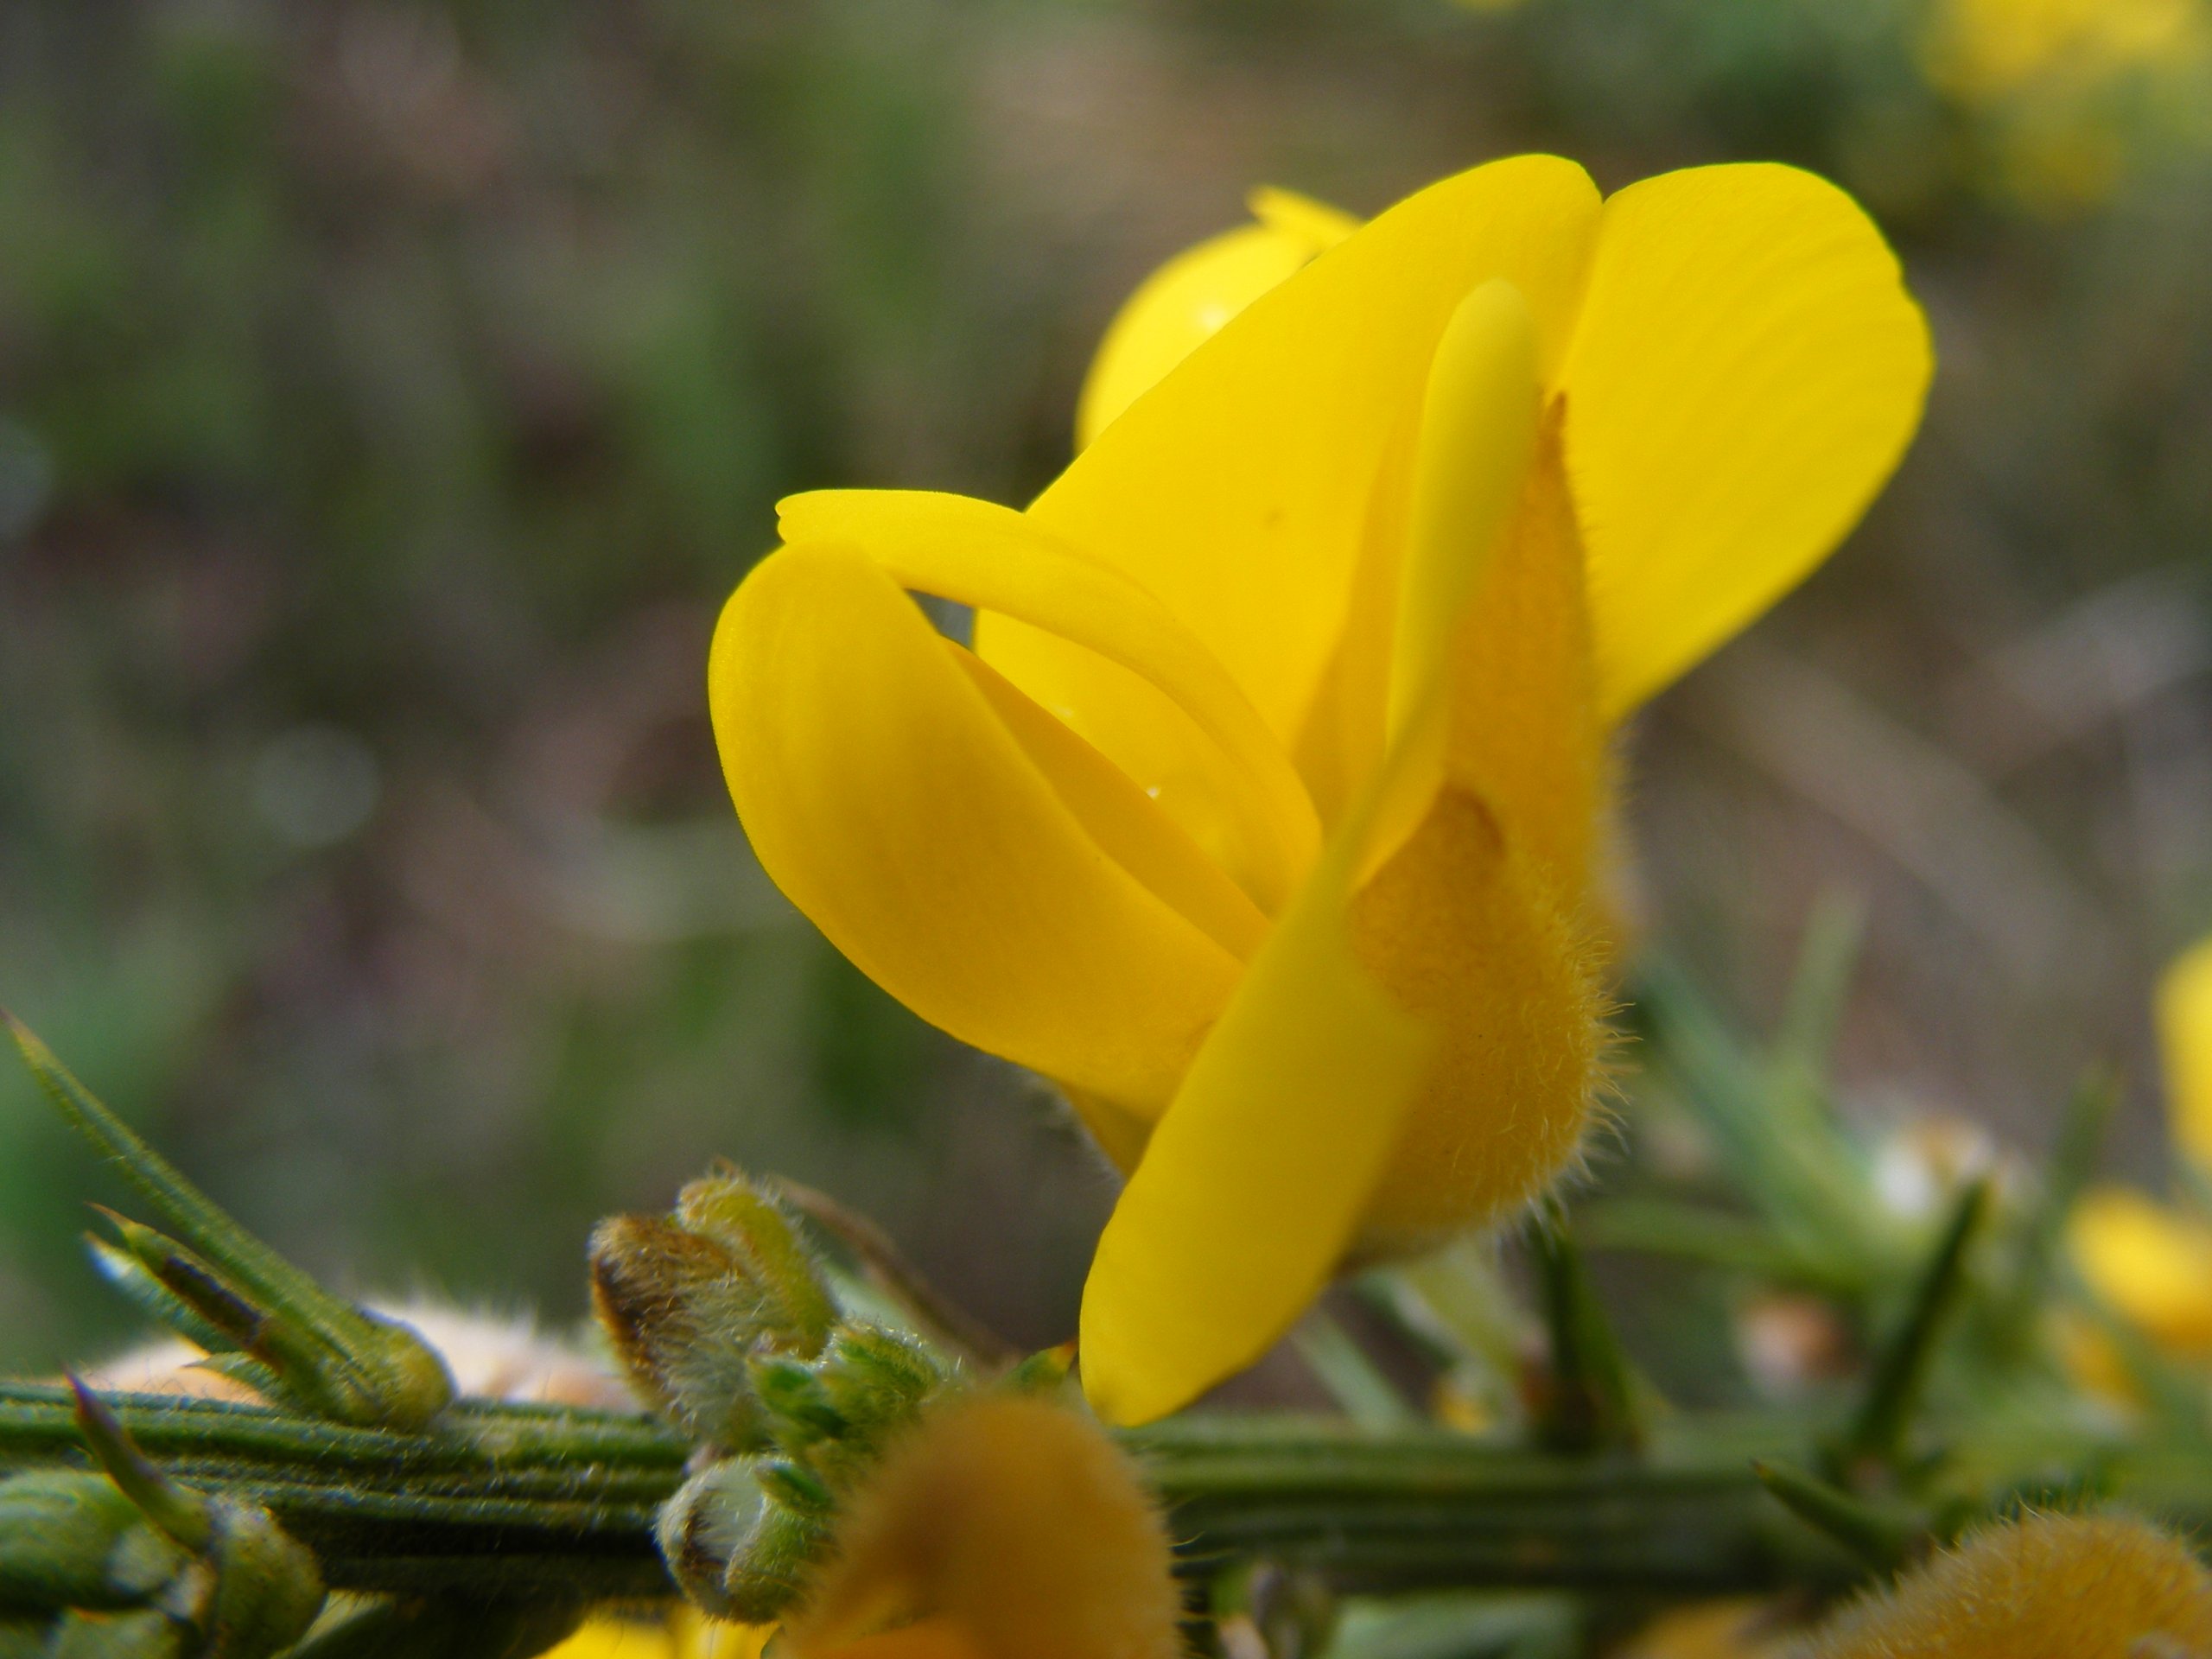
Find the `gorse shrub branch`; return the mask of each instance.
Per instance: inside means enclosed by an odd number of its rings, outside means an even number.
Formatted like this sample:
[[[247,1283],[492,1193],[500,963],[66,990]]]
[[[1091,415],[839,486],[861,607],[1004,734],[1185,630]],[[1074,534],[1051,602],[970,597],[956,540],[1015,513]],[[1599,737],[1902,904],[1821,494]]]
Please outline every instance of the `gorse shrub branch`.
[[[1075,1343],[1020,1357],[929,1290],[862,1217],[725,1166],[590,1238],[589,1289],[621,1408],[518,1405],[413,1324],[335,1298],[228,1218],[15,1026],[46,1094],[153,1210],[92,1247],[113,1287],[206,1356],[238,1401],[200,1403],[26,1384],[0,1389],[0,1659],[325,1659],[619,1650],[620,1604],[668,1606],[775,1659],[1164,1659],[1197,1643],[1230,1659],[1363,1659],[1402,1649],[1368,1614],[1427,1590],[1422,1651],[1597,1651],[1656,1602],[1762,1592],[1785,1624],[1855,1586],[1897,1579],[1895,1617],[1940,1634],[1929,1659],[1972,1659],[1989,1622],[1950,1617],[1989,1575],[2048,1559],[2057,1585],[2140,1568],[2128,1640],[2196,1642],[2207,1586],[2160,1532],[2020,1519],[2114,1496],[2183,1524],[2212,1516],[2212,1421],[2183,1343],[2205,1305],[2185,1280],[2196,1224],[2140,1198],[2085,1193],[2105,1096],[2087,1087],[2045,1171],[1933,1134],[1874,1153],[1828,1100],[1825,1068],[1856,931],[1834,913],[1815,928],[1777,1044],[1742,1045],[1656,952],[1628,969],[1611,870],[1622,723],[1818,566],[1857,520],[1912,440],[1932,365],[1927,327],[1881,231],[1834,185],[1780,165],[1696,168],[1603,194],[1572,162],[1522,156],[1443,180],[1367,222],[1281,194],[1139,288],[1110,330],[1083,401],[1079,454],[1027,510],[921,491],[820,491],[782,504],[780,537],[724,607],[709,663],[709,703],[730,793],[764,868],[861,969],[931,1023],[1052,1080],[1126,1180],[1090,1266]],[[1766,1298],[1770,1410],[1681,1409],[1588,1255],[1592,1243],[1697,1262],[1732,1299]],[[1580,1213],[1565,1199],[1629,1021],[1726,1192],[1686,1204],[1649,1170],[1626,1202]],[[1343,1420],[1182,1411],[1306,1320],[1295,1344]],[[2164,1280],[2156,1305],[2081,1296],[2062,1255],[2109,1285]],[[1527,1296],[1484,1256],[1484,1239],[1527,1227]],[[1347,1274],[1369,1291],[1365,1335],[1315,1301]],[[971,642],[941,635],[912,594],[973,607]],[[1496,1591],[1551,1597],[1500,1624]]]
[[[613,1217],[594,1236],[594,1304],[626,1370],[660,1415],[454,1397],[419,1424],[346,1421],[358,1398],[269,1387],[267,1403],[75,1392],[61,1383],[0,1383],[0,1655],[230,1656],[535,1652],[555,1645],[594,1607],[684,1597],[719,1618],[789,1621],[828,1572],[848,1510],[868,1510],[885,1459],[967,1399],[1033,1400],[1060,1414],[1067,1351],[988,1370],[883,1318],[883,1296],[840,1300],[860,1274],[769,1188],[726,1166],[685,1188],[667,1216]],[[1936,1549],[1979,1520],[2065,1490],[2118,1494],[2182,1524],[2212,1522],[2212,1442],[2166,1424],[2131,1440],[2068,1411],[1961,1419],[1924,1379],[1940,1363],[1974,1370],[1974,1315],[2004,1305],[2010,1287],[1969,1270],[1987,1229],[2050,1224],[1999,1211],[1974,1187],[1929,1243],[1926,1267],[1854,1403],[1749,1418],[1675,1413],[1630,1374],[1571,1241],[1572,1216],[1548,1217],[1543,1352],[1531,1357],[1529,1423],[1484,1437],[1423,1426],[1375,1433],[1316,1419],[1198,1414],[1118,1437],[1166,1515],[1179,1575],[1199,1585],[1258,1560],[1343,1595],[1556,1586],[1599,1604],[1788,1588],[1828,1593]],[[186,1221],[182,1179],[73,1080],[55,1094],[63,1111],[101,1123],[101,1145],[168,1227],[192,1233],[211,1268],[241,1258],[243,1232],[197,1193]],[[346,1308],[257,1246],[260,1279],[370,1345],[338,1357],[361,1376],[397,1326]],[[208,1319],[208,1290],[161,1300],[121,1287],[195,1341],[241,1330]],[[1144,1529],[1101,1522],[1137,1563],[1105,1583],[1144,1583]],[[858,1590],[849,1618],[904,1616]],[[43,1050],[24,1045],[41,1076],[67,1077]],[[2042,1389],[2039,1359],[2014,1380]]]

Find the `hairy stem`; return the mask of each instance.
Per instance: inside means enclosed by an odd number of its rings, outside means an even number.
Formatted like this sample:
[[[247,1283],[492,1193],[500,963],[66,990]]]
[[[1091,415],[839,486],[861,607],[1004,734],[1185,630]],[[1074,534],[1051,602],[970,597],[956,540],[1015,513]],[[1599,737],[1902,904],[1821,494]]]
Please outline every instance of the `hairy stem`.
[[[1855,1572],[1850,1558],[1764,1492],[1753,1457],[1805,1458],[1814,1438],[1804,1423],[1676,1423],[1656,1430],[1644,1453],[1574,1457],[1520,1450],[1428,1428],[1377,1434],[1300,1418],[1197,1418],[1123,1437],[1167,1503],[1184,1565],[1197,1572],[1232,1555],[1256,1554],[1321,1571],[1348,1589],[1571,1586],[1677,1595],[1839,1582]],[[554,1587],[597,1599],[669,1593],[651,1535],[653,1511],[681,1480],[688,1446],[649,1418],[578,1409],[460,1402],[421,1433],[338,1427],[270,1408],[118,1394],[107,1402],[136,1442],[170,1475],[262,1503],[320,1555],[333,1587],[365,1590],[461,1589],[485,1595]],[[0,1383],[0,1471],[84,1459],[66,1389]],[[2202,1455],[2183,1468],[2165,1455],[2119,1484],[2183,1520],[2212,1517]],[[2081,1450],[2046,1445],[1982,1450],[1992,1466],[2030,1470]]]

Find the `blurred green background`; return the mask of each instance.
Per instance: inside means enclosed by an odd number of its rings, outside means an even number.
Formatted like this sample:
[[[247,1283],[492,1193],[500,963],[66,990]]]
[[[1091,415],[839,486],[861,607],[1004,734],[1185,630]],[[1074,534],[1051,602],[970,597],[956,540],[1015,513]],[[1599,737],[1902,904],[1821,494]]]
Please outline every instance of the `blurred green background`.
[[[1032,1084],[921,1027],[842,963],[765,882],[727,805],[704,715],[703,652],[718,603],[768,541],[779,493],[830,483],[942,486],[1020,502],[1062,464],[1084,356],[1122,295],[1160,257],[1237,219],[1248,186],[1274,181],[1369,212],[1446,171],[1531,147],[1574,155],[1609,188],[1678,164],[1764,156],[1811,164],[1857,190],[1888,226],[1932,315],[1943,363],[1926,429],[1896,485],[1834,563],[1759,630],[1661,702],[1634,737],[1645,925],[1750,1027],[1771,1019],[1808,914],[1825,893],[1863,903],[1868,949],[1842,1030],[1841,1086],[1871,1122],[1961,1112],[2034,1141],[2085,1058],[2118,1055],[2136,1075],[2120,1163],[2154,1181],[2158,1099],[2145,1000],[2155,964],[2212,921],[2212,188],[2201,35],[2055,52],[2025,79],[1961,68],[1957,31],[2006,10],[1997,0],[1546,0],[1476,9],[1441,0],[638,0],[633,3],[19,0],[0,10],[0,997],[170,1154],[283,1248],[355,1285],[578,1313],[583,1233],[607,1210],[655,1205],[716,1153],[791,1173],[872,1211],[984,1318],[1029,1343],[1063,1337],[1111,1183]],[[129,1331],[75,1246],[98,1171],[0,1066],[0,1370],[48,1367]],[[2033,45],[2033,0],[1996,41]]]

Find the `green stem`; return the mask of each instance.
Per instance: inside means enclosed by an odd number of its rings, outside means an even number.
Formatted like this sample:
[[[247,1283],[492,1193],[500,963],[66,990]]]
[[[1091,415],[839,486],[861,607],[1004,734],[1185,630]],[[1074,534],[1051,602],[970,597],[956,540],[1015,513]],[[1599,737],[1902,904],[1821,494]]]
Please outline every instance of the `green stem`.
[[[1236,1556],[1258,1555],[1325,1574],[1340,1588],[1363,1590],[1566,1586],[1675,1597],[1842,1583],[1859,1569],[1845,1551],[1788,1512],[1763,1490],[1752,1459],[1809,1459],[1808,1426],[1760,1421],[1662,1421],[1640,1456],[1557,1456],[1429,1428],[1367,1434],[1340,1422],[1282,1417],[1193,1417],[1122,1436],[1166,1501],[1185,1568],[1199,1573]],[[586,1410],[459,1402],[422,1434],[335,1426],[270,1408],[121,1394],[105,1400],[122,1428],[169,1477],[262,1503],[316,1553],[334,1589],[505,1594],[558,1590],[597,1600],[670,1593],[651,1535],[655,1509],[681,1482],[688,1447],[647,1418]],[[83,1461],[72,1398],[64,1388],[0,1382],[0,1471]],[[2212,1520],[2212,1465],[2162,1454],[2114,1478],[2129,1497],[2185,1524]],[[1982,1447],[1982,1461],[2020,1470],[2079,1460],[2079,1446]]]

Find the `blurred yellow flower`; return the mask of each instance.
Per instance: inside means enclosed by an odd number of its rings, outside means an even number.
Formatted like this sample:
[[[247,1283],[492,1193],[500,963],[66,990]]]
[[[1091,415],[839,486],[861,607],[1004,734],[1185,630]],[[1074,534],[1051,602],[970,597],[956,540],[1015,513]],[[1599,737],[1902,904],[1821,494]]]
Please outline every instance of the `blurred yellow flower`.
[[[1916,425],[1930,361],[1924,325],[1879,234],[1847,196],[1809,175],[1770,164],[1700,168],[1647,181],[1605,200],[1573,162],[1530,156],[1484,166],[1426,189],[1322,250],[1342,220],[1263,197],[1261,243],[1217,241],[1139,290],[1085,396],[1083,453],[1026,512],[920,492],[821,492],[783,503],[783,545],[741,584],[718,626],[709,676],[715,731],[733,798],[764,866],[802,911],[876,982],[944,1030],[1057,1080],[1129,1181],[1100,1245],[1084,1299],[1084,1387],[1109,1419],[1146,1421],[1249,1363],[1284,1331],[1347,1255],[1409,1249],[1522,1206],[1572,1158],[1586,1122],[1604,1037],[1590,894],[1610,734],[1634,709],[1755,617],[1827,555],[1892,468]],[[973,650],[940,637],[902,588],[975,607]]]
[[[976,1394],[936,1406],[847,1499],[836,1527],[836,1553],[781,1630],[710,1623],[686,1606],[658,1617],[596,1616],[548,1659],[760,1659],[772,1637],[776,1659],[1178,1659],[1179,1607],[1166,1533],[1155,1508],[1125,1458],[1085,1417],[1033,1397]]]
[[[602,1615],[590,1618],[576,1634],[549,1653],[545,1659],[760,1659],[772,1629],[713,1624],[685,1606],[656,1617],[625,1618]]]
[[[2133,69],[2192,59],[2204,48],[2207,22],[2202,0],[1948,0],[1939,13],[1934,53],[1938,74],[1948,88],[1973,101],[1987,101],[2034,90],[2093,85]]]
[[[2212,1360],[2212,1224],[2198,1210],[2167,1207],[2132,1189],[2109,1186],[2092,1190],[2075,1208],[2069,1231],[2073,1256],[2085,1281],[2100,1298],[2172,1354],[2194,1360]],[[2177,959],[2161,979],[2155,1007],[2168,1093],[2170,1132],[2181,1159],[2201,1179],[2212,1180],[2212,940],[2206,940]]]
[[[1650,1621],[1612,1656],[1612,1659],[1780,1659],[1789,1649],[1788,1637],[1777,1628],[1770,1603],[1741,1599],[1699,1604],[1664,1613]]]
[[[890,1453],[858,1492],[837,1525],[836,1554],[785,1630],[778,1652],[793,1659],[1177,1659],[1180,1608],[1162,1521],[1126,1459],[1087,1418],[1039,1399],[984,1394],[938,1407]]]
[[[2124,175],[2143,115],[2116,94],[2154,86],[2181,111],[2201,104],[2205,90],[2199,75],[2212,58],[2212,16],[2203,0],[1946,0],[1936,11],[1925,54],[1936,86],[1983,118],[2001,183],[2026,201],[2063,208],[2108,196]]]
[[[2015,1522],[1988,1528],[1904,1577],[1891,1592],[1869,1599],[1831,1621],[1803,1650],[1807,1659],[2137,1659],[2212,1652],[2212,1579],[2184,1544],[2140,1522],[2117,1516],[2031,1516]]]

